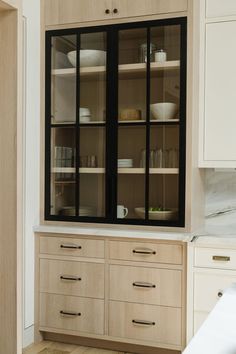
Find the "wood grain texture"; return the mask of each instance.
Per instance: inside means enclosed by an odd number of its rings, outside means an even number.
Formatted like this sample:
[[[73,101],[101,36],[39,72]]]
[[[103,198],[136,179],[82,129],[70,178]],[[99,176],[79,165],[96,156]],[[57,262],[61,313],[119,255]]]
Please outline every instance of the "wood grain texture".
[[[0,165],[1,171],[0,178],[1,188],[0,192],[1,208],[1,214],[0,219],[1,229],[0,240],[1,244],[0,251],[0,281],[1,285],[0,290],[0,354],[7,354],[5,353],[13,354],[20,353],[21,347],[22,318],[21,315],[21,281],[22,261],[21,257],[22,243],[21,236],[22,228],[21,209],[19,209],[19,199],[17,202],[17,192],[21,198],[22,175],[21,172],[22,151],[21,128],[22,130],[21,91],[22,55],[21,41],[22,37],[21,8],[21,1],[0,1],[0,45],[4,54],[0,56],[0,76],[1,74],[0,97],[1,134],[0,145]]]

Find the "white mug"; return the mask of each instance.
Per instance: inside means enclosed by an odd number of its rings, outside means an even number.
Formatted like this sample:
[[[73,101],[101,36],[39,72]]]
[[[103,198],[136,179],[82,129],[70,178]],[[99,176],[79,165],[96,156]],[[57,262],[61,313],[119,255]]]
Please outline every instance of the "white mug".
[[[128,214],[128,208],[126,208],[122,205],[118,205],[117,208],[117,218],[120,219],[121,219],[125,218]]]

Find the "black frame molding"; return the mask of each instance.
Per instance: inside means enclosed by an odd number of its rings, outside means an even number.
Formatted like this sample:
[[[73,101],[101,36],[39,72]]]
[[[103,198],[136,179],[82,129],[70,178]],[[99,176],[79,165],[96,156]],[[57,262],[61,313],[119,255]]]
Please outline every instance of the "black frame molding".
[[[170,227],[185,227],[186,167],[186,107],[187,95],[186,91],[187,71],[187,17],[147,21],[91,27],[46,31],[46,50],[45,63],[46,67],[45,88],[45,194],[44,198],[45,208],[45,220],[62,222],[102,223],[106,224],[139,225]],[[149,169],[150,131],[151,126],[150,119],[150,55],[149,50],[147,56],[147,63],[146,86],[147,93],[146,104],[147,122],[136,124],[146,126],[146,151],[145,184],[145,219],[117,219],[116,215],[117,201],[117,182],[118,130],[119,124],[117,120],[118,113],[118,35],[120,30],[126,30],[140,28],[147,28],[147,44],[150,45],[150,32],[152,27],[165,26],[170,26],[173,25],[181,25],[181,46],[180,50],[181,54],[180,81],[180,106],[179,139],[180,143],[179,150],[179,219],[175,221],[162,221],[148,220],[148,213],[150,180]],[[76,121],[75,125],[71,124],[65,125],[51,124],[51,80],[52,38],[60,36],[77,35],[77,59],[80,49],[80,35],[94,32],[106,32],[107,36],[107,65],[106,94],[107,98],[106,107],[106,144],[106,180],[105,197],[106,205],[105,209],[106,217],[79,217],[79,156],[80,144],[79,140],[80,132],[79,113],[80,91],[80,78],[78,74],[80,65],[79,59],[77,61],[76,98]],[[76,135],[76,195],[75,199],[76,209],[76,216],[51,215],[51,128],[60,127],[75,127]],[[165,122],[166,126],[174,123]]]

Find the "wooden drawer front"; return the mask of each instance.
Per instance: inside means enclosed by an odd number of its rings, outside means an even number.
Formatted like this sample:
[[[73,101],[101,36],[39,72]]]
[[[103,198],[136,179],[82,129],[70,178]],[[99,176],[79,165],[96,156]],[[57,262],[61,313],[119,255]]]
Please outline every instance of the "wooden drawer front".
[[[57,329],[72,330],[81,332],[85,332],[93,334],[104,334],[104,302],[103,300],[74,297],[50,294],[40,294],[40,327],[44,327]]]
[[[110,251],[110,259],[125,260],[137,261],[148,262],[165,263],[174,264],[182,264],[182,245],[176,245],[148,243],[128,242],[110,241],[109,249]]]
[[[58,255],[67,256],[71,256],[99,258],[104,258],[104,240],[96,240],[80,239],[74,238],[44,237],[40,237],[40,253],[45,254]]]
[[[130,17],[141,16],[157,14],[162,14],[183,11],[187,11],[187,0],[135,0],[135,4],[130,0],[113,0],[113,4],[114,4],[113,8],[117,8],[118,10],[117,14],[113,17],[115,18]]]
[[[181,271],[173,270],[159,269],[123,266],[118,266],[112,265],[110,268],[110,300],[113,300],[142,303],[167,306],[181,307]]]
[[[50,25],[67,24],[79,22],[94,21],[98,20],[111,19],[112,16],[105,13],[106,8],[107,9],[111,10],[111,0],[63,0],[44,0],[45,6],[44,17],[45,15],[45,24]]]
[[[236,14],[236,1],[234,0],[207,0],[206,3],[206,16],[209,17],[215,17],[228,16],[232,16]]]
[[[40,291],[50,293],[76,296],[100,298],[104,298],[104,265],[102,264],[64,261],[41,259],[40,262]]]
[[[113,337],[127,338],[157,342],[161,342],[166,344],[181,345],[181,309],[155,306],[138,304],[133,304],[121,302],[115,302],[111,301],[109,305],[109,335]]]
[[[231,269],[236,270],[236,251],[234,250],[225,249],[201,248],[196,248],[195,251],[195,266],[200,267],[216,268],[223,269]]]
[[[198,311],[209,312],[211,311],[221,296],[221,295],[228,287],[232,286],[232,284],[236,282],[236,276],[224,274],[210,273],[205,274],[203,273],[196,273],[194,276],[194,310]]]

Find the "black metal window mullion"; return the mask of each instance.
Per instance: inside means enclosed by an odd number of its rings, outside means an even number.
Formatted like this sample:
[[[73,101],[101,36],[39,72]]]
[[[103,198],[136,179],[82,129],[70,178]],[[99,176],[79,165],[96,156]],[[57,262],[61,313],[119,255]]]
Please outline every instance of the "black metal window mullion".
[[[45,42],[46,40],[46,52],[45,63],[46,71],[45,94],[45,150],[45,218],[47,219],[48,216],[51,215],[51,207],[52,203],[51,196],[51,80],[52,58],[52,35],[46,31]]]
[[[107,121],[107,154],[106,152],[107,160],[107,186],[106,190],[107,214],[107,218],[109,222],[115,222],[117,215],[117,172],[118,142],[118,31],[115,29],[110,29],[107,33],[108,37],[107,38],[107,113],[106,117]]]
[[[146,66],[147,64],[146,75],[146,156],[145,177],[145,218],[146,222],[148,221],[149,217],[149,197],[150,177],[149,173],[150,159],[150,43],[150,27],[148,27],[147,30],[147,61]]]
[[[75,161],[76,165],[76,176],[75,197],[75,202],[76,216],[79,216],[80,202],[80,41],[81,43],[80,33],[77,33],[76,46],[76,50],[77,54],[76,59],[76,99],[76,136],[75,140],[76,144],[76,157]]]

